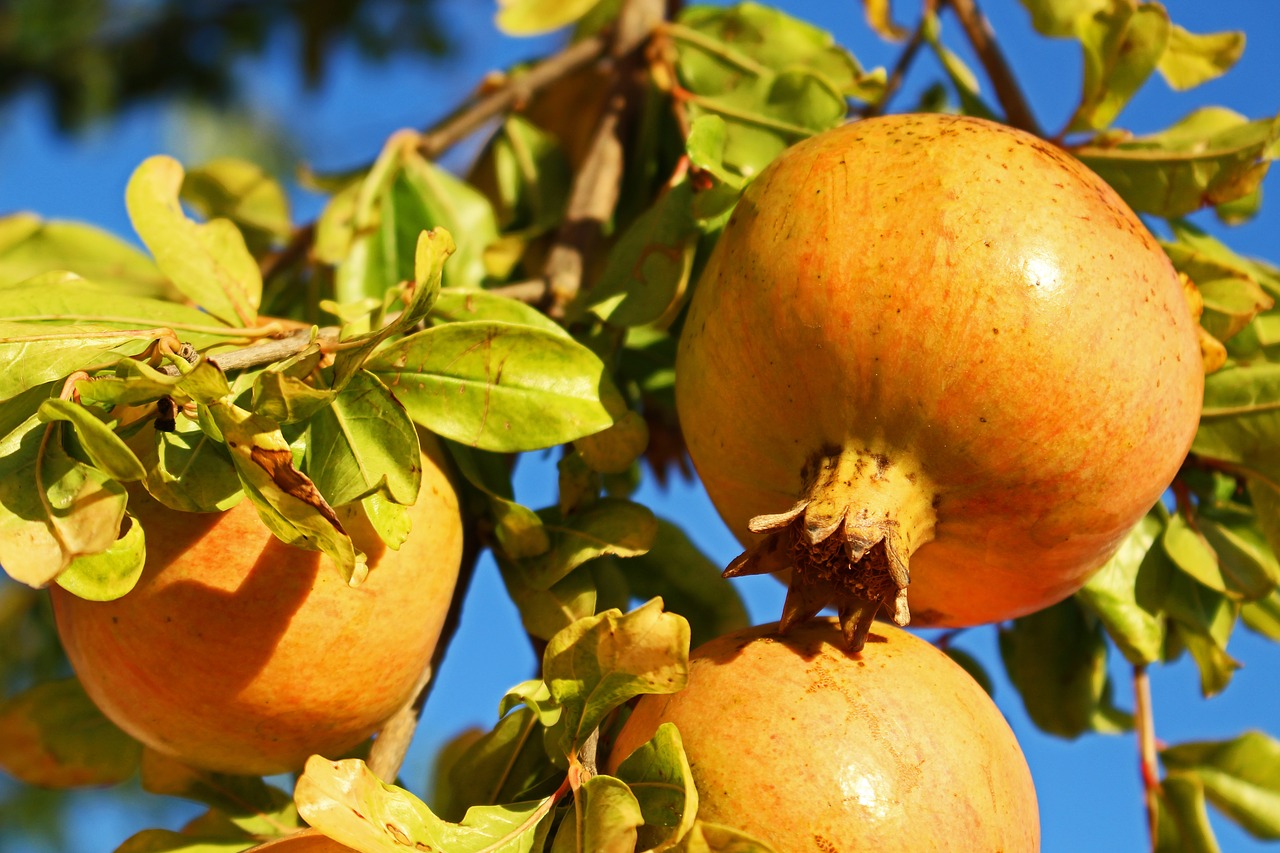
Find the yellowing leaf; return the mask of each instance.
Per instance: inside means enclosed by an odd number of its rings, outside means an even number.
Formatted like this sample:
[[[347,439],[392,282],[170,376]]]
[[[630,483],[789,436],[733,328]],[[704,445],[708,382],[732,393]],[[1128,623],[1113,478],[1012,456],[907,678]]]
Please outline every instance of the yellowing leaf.
[[[535,35],[555,30],[577,21],[595,6],[599,0],[498,0],[499,10],[495,18],[496,26],[509,35],[522,36]]]
[[[470,807],[460,824],[441,820],[422,802],[404,789],[381,782],[359,758],[333,761],[315,755],[309,759],[295,789],[295,802],[303,819],[329,837],[365,853],[402,853],[406,850],[433,850],[465,853],[530,853],[539,823],[550,813],[556,801],[554,797],[504,806]]]
[[[221,219],[199,224],[187,218],[178,200],[185,175],[182,166],[171,157],[157,156],[144,161],[133,174],[126,191],[126,204],[135,229],[154,257],[157,264],[179,290],[210,314],[229,324],[248,326],[255,324],[262,295],[262,279],[257,263],[249,253],[242,235],[230,221]]]
[[[1189,89],[1225,74],[1240,58],[1244,50],[1246,37],[1244,32],[1232,31],[1207,34],[1194,34],[1175,24],[1171,30],[1169,44],[1158,65],[1158,70],[1173,89],[1181,91]]]

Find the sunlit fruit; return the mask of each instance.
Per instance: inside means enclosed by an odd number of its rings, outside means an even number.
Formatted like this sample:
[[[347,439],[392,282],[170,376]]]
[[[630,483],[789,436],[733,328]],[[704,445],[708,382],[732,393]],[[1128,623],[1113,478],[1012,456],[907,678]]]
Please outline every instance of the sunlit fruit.
[[[774,624],[731,633],[703,645],[691,655],[688,686],[677,694],[643,696],[620,732],[610,754],[609,767],[614,769],[664,723],[673,722],[679,730],[699,795],[699,819],[733,827],[770,843],[780,853],[807,851],[996,851],[1022,853],[1039,850],[1037,799],[1027,764],[1010,728],[990,698],[967,673],[931,644],[891,625],[876,624],[861,653],[847,653],[838,623],[824,619],[805,623],[780,636]]]
[[[677,403],[690,454],[718,511],[748,549],[725,574],[791,571],[783,629],[834,604],[854,649],[881,607],[899,624],[962,625],[1007,619],[1045,607],[1077,590],[1166,489],[1184,458],[1198,423],[1204,381],[1196,325],[1178,275],[1148,230],[1109,186],[1066,152],[1032,135],[984,120],[945,115],[897,115],[859,121],[801,142],[784,153],[747,188],[697,285],[679,343]]]
[[[113,602],[91,602],[52,587],[58,633],[86,692],[111,720],[148,746],[191,765],[217,771],[258,775],[298,770],[312,753],[337,757],[359,745],[413,696],[438,640],[452,596],[461,560],[462,527],[456,494],[444,470],[439,446],[423,435],[422,490],[408,513],[413,529],[399,550],[387,549],[358,505],[337,508],[338,517],[358,548],[367,553],[370,570],[364,582],[352,588],[325,555],[283,544],[269,533],[248,498],[224,513],[188,513],[168,509],[140,490],[131,491],[128,509],[144,525],[147,549],[146,567],[135,589]]]

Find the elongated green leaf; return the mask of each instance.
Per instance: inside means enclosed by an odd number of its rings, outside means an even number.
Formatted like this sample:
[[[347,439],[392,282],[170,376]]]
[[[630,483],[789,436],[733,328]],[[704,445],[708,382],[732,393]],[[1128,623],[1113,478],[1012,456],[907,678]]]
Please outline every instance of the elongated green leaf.
[[[632,853],[636,850],[637,829],[644,820],[635,796],[621,780],[605,775],[595,775],[581,785],[575,795],[578,801],[574,810],[568,813],[558,830],[550,853],[577,853],[581,851],[597,851],[601,853]]]
[[[523,565],[499,558],[498,562],[508,594],[520,613],[522,626],[530,636],[546,641],[577,620],[593,615],[597,609],[597,591],[592,574],[585,570],[571,572],[548,587],[537,586],[530,582],[528,569]]]
[[[282,185],[255,163],[234,157],[222,157],[207,162],[186,172],[181,188],[181,198],[197,210],[205,219],[226,218],[254,237],[256,242],[273,239],[282,240],[288,237],[291,227],[288,199]]]
[[[1225,690],[1239,664],[1226,653],[1228,640],[1236,622],[1239,607],[1226,596],[1201,584],[1185,573],[1175,572],[1170,577],[1164,608],[1173,621],[1169,626],[1170,634],[1183,644],[1194,658],[1200,673],[1202,695],[1208,697]]]
[[[1150,663],[1161,659],[1165,633],[1160,609],[1165,593],[1168,573],[1172,568],[1165,554],[1156,544],[1164,525],[1156,513],[1149,513],[1135,526],[1117,552],[1089,581],[1077,595],[1078,600],[1098,617],[1121,652],[1133,664]]]
[[[643,505],[620,499],[606,498],[584,510],[562,519],[557,519],[544,514],[544,527],[550,535],[551,546],[548,552],[525,563],[527,582],[536,588],[546,589],[587,561],[603,555],[632,556],[646,552],[657,534],[657,522],[651,511]]]
[[[592,313],[613,324],[626,326],[647,324],[658,320],[677,306],[687,287],[700,230],[693,213],[694,192],[687,179],[664,191],[653,205],[636,219],[610,252],[608,261],[599,281],[589,294]]]
[[[485,291],[443,288],[426,321],[432,325],[440,325],[454,322],[491,321],[531,327],[553,334],[568,338],[569,334],[564,328],[533,307],[520,301]]]
[[[141,479],[145,476],[145,470],[135,454],[111,428],[86,408],[66,399],[52,398],[43,401],[38,411],[41,419],[47,422],[67,422],[75,429],[81,446],[94,465],[112,478],[122,481],[131,481]]]
[[[698,795],[679,733],[673,723],[664,723],[659,726],[651,740],[639,747],[617,767],[616,775],[629,786],[639,804],[644,824],[639,830],[639,849],[658,851],[669,849],[692,829],[698,809]]]
[[[1206,807],[1204,786],[1190,774],[1173,773],[1162,780],[1158,796],[1158,834],[1155,846],[1155,853],[1219,853],[1220,849],[1210,824]]]
[[[743,832],[725,826],[698,820],[690,831],[674,849],[678,853],[779,853],[772,846]]]
[[[1110,700],[1110,685],[1107,673],[1107,647],[1099,624],[1092,621],[1073,598],[1015,621],[1012,626],[999,632],[1000,653],[1011,681],[1018,690],[1030,718],[1042,731],[1066,738],[1074,738],[1088,731],[1114,731],[1115,712]]]
[[[142,787],[150,793],[193,800],[210,806],[234,823],[240,831],[267,837],[285,835],[298,828],[299,822],[289,794],[259,777],[217,773],[192,767],[152,750],[146,750],[142,756],[141,769]],[[204,819],[206,826],[214,821]]]
[[[635,595],[644,599],[662,597],[669,609],[686,617],[691,626],[691,644],[696,647],[711,639],[750,624],[746,609],[735,587],[726,584],[721,577],[722,568],[698,549],[681,527],[667,520],[658,519],[656,534],[648,551],[617,563]]]
[[[67,788],[114,784],[126,780],[136,772],[142,746],[111,723],[90,700],[77,680],[66,679],[38,684],[0,704],[0,769],[28,784],[54,788]]]
[[[957,54],[948,48],[942,37],[941,24],[936,14],[930,11],[926,15],[922,25],[922,30],[926,43],[932,50],[950,81],[965,114],[994,120],[998,120],[995,114],[981,97],[980,88],[977,76]]]
[[[114,853],[238,853],[247,849],[245,845],[253,843],[253,838],[243,835],[233,838],[213,838],[160,829],[149,829],[136,833],[115,849]]]
[[[461,823],[449,823],[435,816],[425,804],[403,789],[379,781],[358,758],[334,762],[315,755],[309,759],[295,790],[295,801],[304,820],[333,839],[365,853],[400,853],[406,849],[438,850],[456,853],[528,853],[532,850],[538,825],[550,812],[555,802],[553,798],[507,805],[470,808]]]
[[[1106,8],[1112,0],[1020,0],[1031,15],[1033,27],[1043,35],[1058,37],[1073,37],[1077,31],[1077,20],[1084,16],[1090,17]]]
[[[499,215],[504,231],[518,231],[526,236],[536,236],[557,226],[563,214],[571,184],[571,168],[568,158],[553,135],[541,129],[520,115],[508,115],[481,158],[473,179],[490,182],[500,203]]]
[[[171,157],[157,156],[144,161],[132,175],[126,193],[126,202],[134,228],[155,258],[157,264],[179,290],[212,315],[231,325],[249,326],[255,324],[262,293],[261,274],[238,229],[228,220],[216,219],[204,224],[195,223],[186,217],[178,200],[185,173],[182,166]]]
[[[498,0],[499,10],[494,21],[499,29],[509,35],[518,36],[527,36],[550,32],[577,21],[595,6],[599,0]]]
[[[493,805],[542,798],[536,792],[561,778],[564,772],[551,763],[542,744],[541,731],[536,714],[527,706],[503,716],[492,730],[472,742],[447,770],[448,786],[443,786],[447,796],[440,797],[441,786],[437,785],[436,812],[446,819],[460,820],[468,807],[479,805]],[[543,796],[552,792],[540,791]]]
[[[173,432],[155,432],[147,442],[148,452],[141,457],[147,469],[145,485],[149,493],[163,504],[175,510],[195,512],[223,511],[237,504],[244,496],[239,477],[225,445],[202,430],[197,422],[184,416],[178,416]]]
[[[1228,591],[1246,600],[1255,600],[1266,596],[1280,584],[1280,563],[1260,528],[1252,508],[1239,504],[1225,504],[1202,505],[1197,523],[1204,539],[1213,549],[1217,557],[1220,575],[1225,582]]]
[[[1086,145],[1073,152],[1117,190],[1127,203],[1137,211],[1164,217],[1179,217],[1202,208],[1222,204],[1252,193],[1259,185],[1268,168],[1267,158],[1280,130],[1280,122],[1273,118],[1250,122],[1232,112],[1219,108],[1207,108],[1194,112],[1164,132],[1109,145]]]
[[[517,707],[523,705],[536,714],[541,725],[548,727],[556,725],[562,717],[563,707],[552,697],[549,686],[541,679],[531,679],[520,683],[508,690],[499,703],[499,715],[504,716]]]
[[[442,436],[481,449],[508,452],[545,448],[597,432],[613,424],[612,412],[621,413],[624,407],[599,358],[587,348],[565,337],[529,327],[497,322],[478,321],[433,327],[390,343],[371,357],[365,367],[380,377],[417,423]]]
[[[145,539],[142,527],[132,520],[127,531],[106,550],[97,554],[80,556],[72,560],[66,569],[57,576],[56,581],[60,587],[81,598],[94,601],[111,601],[123,596],[133,589],[141,575],[145,564]]]
[[[1241,610],[1241,620],[1253,631],[1274,641],[1280,642],[1280,590],[1276,590],[1264,598],[1244,605]]]
[[[1167,49],[1159,61],[1158,70],[1171,87],[1180,91],[1189,89],[1219,77],[1231,69],[1242,56],[1245,45],[1245,33],[1238,31],[1203,34],[1194,34],[1176,25],[1172,25]]]
[[[308,423],[310,432],[306,468],[320,493],[333,505],[350,503],[383,488],[392,500],[403,505],[411,505],[417,499],[421,476],[417,431],[404,410],[381,382],[369,372],[359,371],[329,405],[315,412]]]
[[[1072,131],[1097,130],[1108,127],[1124,107],[1155,70],[1170,41],[1171,27],[1167,11],[1158,3],[1138,3],[1134,0],[1118,0],[1090,15],[1075,19],[1076,35],[1084,51],[1084,82],[1081,102],[1070,124]]]
[[[68,270],[125,295],[163,298],[172,290],[160,272],[146,255],[119,238],[86,223],[41,220],[32,214],[20,213],[0,218],[0,286],[18,283],[49,271]]]
[[[1268,840],[1280,840],[1280,742],[1262,732],[1252,731],[1228,741],[1187,743],[1164,749],[1160,754],[1161,760],[1171,773],[1194,776],[1202,785],[1210,802],[1255,837]]]
[[[550,548],[550,540],[539,516],[532,510],[514,500],[510,479],[510,471],[505,462],[495,455],[476,450],[454,442],[447,442],[447,447],[460,472],[467,481],[482,492],[488,500],[495,525],[495,535],[504,554],[512,560],[538,556]]]
[[[563,755],[573,754],[607,714],[634,696],[646,693],[670,693],[682,689],[687,681],[689,630],[687,621],[679,615],[663,612],[661,599],[655,599],[625,615],[616,610],[579,620],[552,638],[543,655],[543,675],[554,699],[564,708],[559,746]]]

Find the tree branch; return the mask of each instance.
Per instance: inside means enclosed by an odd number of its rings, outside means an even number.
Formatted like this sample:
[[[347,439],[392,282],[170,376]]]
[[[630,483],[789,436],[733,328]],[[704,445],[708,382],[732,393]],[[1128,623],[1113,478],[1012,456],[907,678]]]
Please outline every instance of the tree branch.
[[[1035,118],[1011,68],[995,41],[994,33],[987,19],[977,7],[975,0],[943,0],[955,13],[966,35],[992,83],[998,100],[1005,113],[1005,119],[1009,124],[1039,136],[1044,135]]]
[[[626,119],[641,85],[646,67],[645,48],[650,37],[664,19],[665,10],[663,0],[626,0],[618,18],[611,51],[617,63],[615,81],[585,158],[573,181],[565,217],[544,267],[546,293],[542,302],[549,316],[561,320],[581,289],[587,261],[602,235],[603,224],[612,216],[620,194],[624,163],[624,135]]]
[[[538,63],[525,72],[506,76],[500,85],[478,100],[462,108],[430,130],[424,132],[418,144],[418,149],[426,158],[433,159],[483,126],[486,122],[518,105],[543,88],[600,58],[610,45],[609,35],[601,33],[571,44],[562,51]]]
[[[1149,678],[1147,666],[1138,664],[1134,669],[1135,713],[1135,729],[1139,740],[1140,769],[1152,851],[1156,848],[1158,833],[1158,797],[1161,789]]]

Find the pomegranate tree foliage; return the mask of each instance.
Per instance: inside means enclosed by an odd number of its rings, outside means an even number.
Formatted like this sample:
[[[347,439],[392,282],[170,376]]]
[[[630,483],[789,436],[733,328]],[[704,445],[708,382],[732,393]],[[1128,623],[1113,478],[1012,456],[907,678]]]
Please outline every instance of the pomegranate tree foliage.
[[[125,201],[145,251],[77,222],[45,221],[29,213],[0,218],[0,562],[10,577],[35,589],[55,582],[83,598],[110,599],[127,594],[142,570],[146,530],[127,524],[127,482],[183,512],[225,509],[244,495],[280,539],[322,549],[357,583],[364,566],[331,507],[359,500],[388,544],[404,540],[404,506],[416,499],[418,474],[402,461],[417,458],[418,427],[443,438],[468,495],[468,523],[494,556],[534,647],[544,650],[537,679],[518,685],[502,701],[493,731],[463,737],[442,755],[434,803],[378,779],[360,758],[313,757],[292,795],[260,780],[199,773],[150,753],[102,718],[73,679],[12,688],[58,667],[58,653],[31,597],[4,617],[24,643],[2,651],[7,699],[0,705],[0,767],[29,784],[60,787],[118,782],[140,772],[146,789],[206,802],[210,811],[182,831],[148,830],[124,842],[119,851],[235,851],[285,842],[306,825],[360,850],[769,850],[763,843],[697,820],[697,797],[677,732],[665,727],[618,777],[597,774],[598,738],[608,738],[623,705],[638,693],[679,690],[691,637],[696,644],[745,622],[745,610],[713,565],[676,526],[632,499],[645,454],[655,477],[685,464],[674,424],[674,338],[702,262],[744,186],[787,145],[848,120],[892,108],[950,110],[1000,119],[1052,138],[1099,173],[1140,213],[1165,222],[1163,248],[1197,290],[1207,379],[1201,430],[1167,500],[1153,509],[1079,595],[999,628],[999,645],[1031,719],[1047,733],[1069,737],[1138,728],[1149,770],[1158,771],[1150,728],[1113,705],[1108,657],[1117,652],[1136,669],[1191,656],[1207,697],[1226,689],[1238,664],[1225,650],[1241,623],[1280,641],[1280,269],[1244,256],[1180,218],[1211,206],[1226,224],[1248,220],[1278,143],[1280,120],[1205,106],[1156,134],[1136,136],[1122,129],[1124,104],[1155,75],[1182,91],[1228,72],[1243,50],[1243,33],[1189,33],[1149,0],[1022,0],[1043,37],[1075,41],[1084,56],[1079,102],[1060,133],[1037,127],[1005,63],[990,46],[978,48],[996,98],[950,46],[981,28],[972,0],[929,3],[918,27],[905,28],[889,17],[889,3],[864,0],[867,21],[883,38],[902,44],[900,69],[866,69],[828,34],[775,8],[752,4],[684,8],[665,20],[664,3],[501,0],[495,24],[510,35],[571,28],[564,52],[512,70],[495,88],[465,97],[454,120],[425,134],[394,134],[370,166],[314,181],[331,194],[315,222],[293,222],[284,191],[260,166],[228,158],[190,166],[152,157],[136,168]],[[1280,743],[1259,731],[1224,742],[1177,743],[1159,748],[1163,779],[1151,779],[1153,845],[1161,850],[1216,850],[1207,804],[1264,839],[1280,839]],[[559,448],[559,501],[527,508],[514,498],[511,454]],[[935,53],[945,74],[918,104],[893,102],[901,71],[920,50]],[[443,149],[473,133],[493,131],[468,175],[453,175],[432,161]]]

